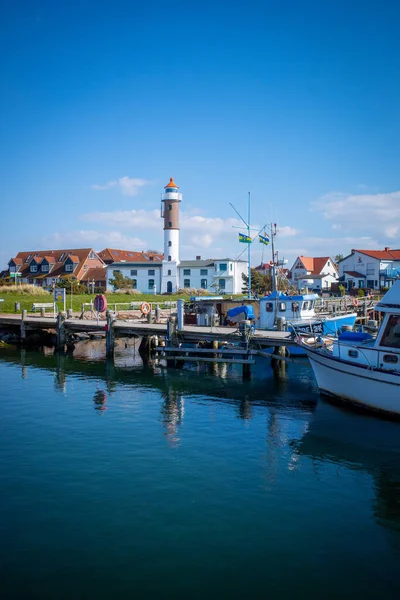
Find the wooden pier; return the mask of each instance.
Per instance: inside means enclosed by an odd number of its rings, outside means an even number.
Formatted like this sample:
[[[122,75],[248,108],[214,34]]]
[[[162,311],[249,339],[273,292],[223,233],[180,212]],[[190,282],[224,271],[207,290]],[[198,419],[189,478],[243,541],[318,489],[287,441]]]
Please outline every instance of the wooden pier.
[[[28,315],[24,310],[22,315],[0,314],[0,328],[18,334],[21,344],[27,343],[32,334],[51,331],[55,338],[55,346],[60,351],[74,347],[76,334],[100,334],[105,336],[106,355],[112,357],[114,353],[116,340],[120,338],[141,338],[139,351],[145,363],[152,356],[165,359],[168,366],[180,366],[185,362],[202,362],[235,364],[242,365],[244,378],[250,377],[250,368],[255,362],[255,356],[261,356],[272,359],[273,365],[277,365],[282,369],[285,359],[285,349],[296,345],[292,334],[286,331],[275,331],[253,330],[245,325],[237,328],[218,326],[205,326],[184,325],[178,328],[177,320],[173,317],[166,323],[150,323],[139,321],[118,319],[113,312],[107,312],[106,320],[72,318],[60,312],[56,318],[40,315]],[[273,354],[265,352],[270,347],[274,348]]]

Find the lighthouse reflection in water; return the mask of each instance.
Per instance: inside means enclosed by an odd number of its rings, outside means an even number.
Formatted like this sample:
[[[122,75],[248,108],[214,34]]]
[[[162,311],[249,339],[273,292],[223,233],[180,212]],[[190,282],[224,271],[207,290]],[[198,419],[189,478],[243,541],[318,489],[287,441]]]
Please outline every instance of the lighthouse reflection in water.
[[[179,370],[143,367],[131,347],[113,363],[105,361],[99,347],[87,344],[85,353],[78,350],[73,357],[32,351],[2,350],[0,357],[0,379],[6,392],[0,405],[0,484],[2,492],[1,525],[2,598],[141,597],[280,597],[323,597],[394,598],[400,595],[397,570],[400,553],[400,424],[348,411],[321,400],[308,365],[288,365],[287,376],[275,378],[269,366],[261,367],[250,382],[243,382],[234,367],[219,364]]]

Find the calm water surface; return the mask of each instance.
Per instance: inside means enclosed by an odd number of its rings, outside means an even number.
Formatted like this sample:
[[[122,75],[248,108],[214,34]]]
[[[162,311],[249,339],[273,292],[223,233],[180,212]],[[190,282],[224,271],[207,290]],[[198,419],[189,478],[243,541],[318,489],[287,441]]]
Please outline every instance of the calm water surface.
[[[216,373],[206,367],[178,371],[144,368],[137,364],[130,350],[114,364],[108,363],[88,344],[85,352],[72,358],[31,351],[0,350],[0,540],[0,597],[25,599],[156,598],[400,598],[400,424],[358,414],[321,401],[308,366],[289,365],[286,379],[275,379],[269,366],[259,367],[251,383],[241,383],[239,371],[219,365]]]

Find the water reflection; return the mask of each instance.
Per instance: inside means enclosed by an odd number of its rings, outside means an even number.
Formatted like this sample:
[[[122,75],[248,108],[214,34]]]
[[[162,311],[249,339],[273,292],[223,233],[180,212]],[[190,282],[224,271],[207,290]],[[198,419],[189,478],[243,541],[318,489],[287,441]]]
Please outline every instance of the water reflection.
[[[172,446],[179,446],[182,429],[185,425],[185,404],[198,401],[231,406],[238,418],[248,423],[261,411],[265,416],[265,455],[266,477],[269,483],[275,480],[284,455],[288,471],[298,470],[309,458],[315,466],[314,475],[318,479],[318,470],[321,466],[333,463],[369,474],[373,482],[375,496],[371,507],[376,521],[392,529],[400,529],[400,423],[393,423],[342,409],[320,400],[310,374],[290,367],[284,379],[277,378],[271,369],[263,371],[250,382],[240,381],[240,371],[218,364],[215,371],[208,367],[166,371],[158,367],[149,368],[126,367],[130,360],[122,358],[119,363],[111,360],[83,361],[70,356],[56,353],[47,355],[27,350],[1,352],[0,361],[15,363],[21,367],[23,378],[29,377],[29,369],[49,370],[54,374],[54,390],[68,396],[68,379],[93,380],[95,384],[91,401],[96,414],[108,417],[112,408],[112,394],[126,386],[138,386],[158,391],[162,400],[159,408],[165,436]],[[219,418],[219,411],[214,411],[213,418]]]
[[[367,472],[372,478],[376,496],[372,508],[377,521],[383,524],[390,524],[390,527],[400,530],[400,423],[380,419],[373,416],[357,413],[332,405],[322,398],[311,420],[307,432],[299,441],[292,443],[294,461],[303,456],[309,457],[316,463],[335,463],[352,470]]]

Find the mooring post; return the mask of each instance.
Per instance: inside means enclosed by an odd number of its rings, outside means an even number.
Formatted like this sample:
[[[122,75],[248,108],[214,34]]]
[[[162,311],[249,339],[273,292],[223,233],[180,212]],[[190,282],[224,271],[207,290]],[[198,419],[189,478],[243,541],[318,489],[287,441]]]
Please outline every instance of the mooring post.
[[[156,323],[160,323],[160,307],[158,303],[155,306],[155,321]]]
[[[108,311],[106,313],[106,356],[113,356],[115,347],[115,332],[114,328],[115,320],[115,315]]]
[[[56,342],[58,351],[59,350],[63,350],[65,345],[66,340],[65,337],[65,324],[64,326],[65,318],[65,313],[60,311],[57,315],[56,320],[56,324],[57,340]]]
[[[178,299],[177,302],[177,330],[181,332],[184,328],[184,302],[182,299]]]
[[[21,340],[25,340],[26,338],[26,333],[25,320],[27,316],[27,310],[25,309],[23,310],[22,311],[21,323],[20,330],[20,334]]]
[[[271,366],[283,375],[285,372],[285,361],[277,359],[271,359]],[[286,347],[282,345],[283,346],[275,346],[273,354],[284,358],[286,354]],[[276,323],[278,331],[285,331],[285,320],[279,316]]]

